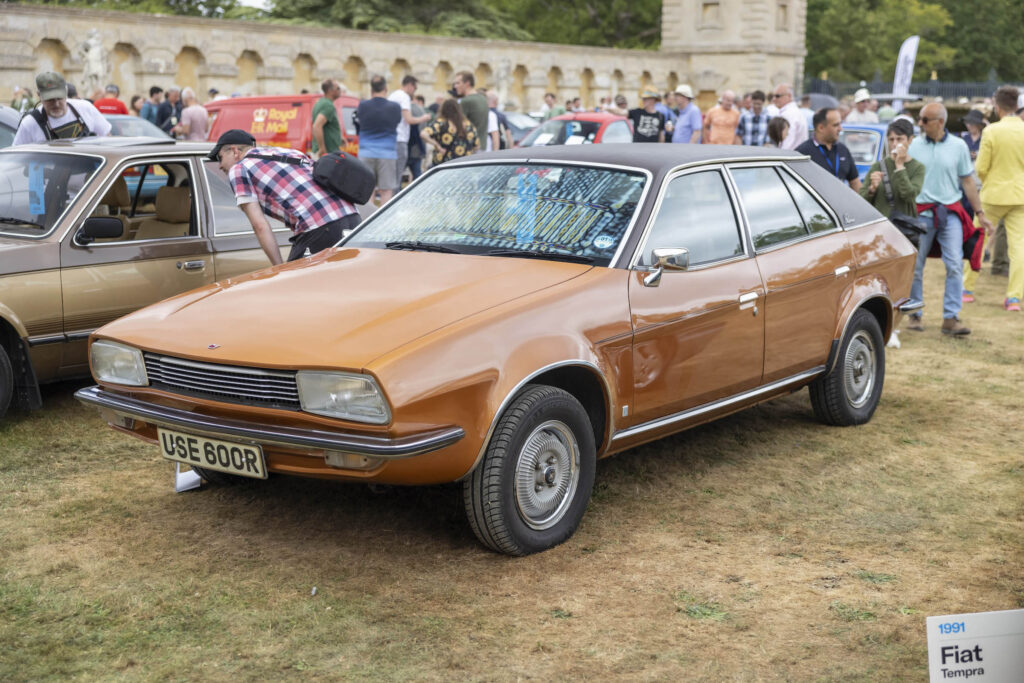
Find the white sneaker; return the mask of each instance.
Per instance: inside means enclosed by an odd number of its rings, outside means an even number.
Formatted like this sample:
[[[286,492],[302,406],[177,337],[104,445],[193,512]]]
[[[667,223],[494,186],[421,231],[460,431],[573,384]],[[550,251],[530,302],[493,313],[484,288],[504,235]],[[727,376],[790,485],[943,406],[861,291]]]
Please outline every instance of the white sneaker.
[[[894,330],[891,335],[889,340],[885,346],[898,349],[902,347],[899,339],[899,330]]]

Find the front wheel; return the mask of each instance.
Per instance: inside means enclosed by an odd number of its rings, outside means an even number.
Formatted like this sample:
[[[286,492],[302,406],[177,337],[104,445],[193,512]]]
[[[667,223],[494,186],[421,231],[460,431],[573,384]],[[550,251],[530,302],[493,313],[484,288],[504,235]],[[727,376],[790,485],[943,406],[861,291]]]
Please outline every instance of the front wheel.
[[[590,421],[582,405],[569,393],[551,386],[528,385],[513,401],[500,418],[481,462],[464,484],[463,495],[466,512],[473,531],[482,543],[493,550],[511,555],[522,556],[548,549],[563,542],[573,535],[584,514],[593,486],[596,459],[594,437]]]
[[[848,426],[866,423],[872,416],[880,399],[885,373],[885,348],[879,323],[871,313],[863,309],[859,309],[853,314],[839,349],[839,354],[832,369],[826,374],[813,381],[809,387],[812,405],[816,416],[827,424]]]

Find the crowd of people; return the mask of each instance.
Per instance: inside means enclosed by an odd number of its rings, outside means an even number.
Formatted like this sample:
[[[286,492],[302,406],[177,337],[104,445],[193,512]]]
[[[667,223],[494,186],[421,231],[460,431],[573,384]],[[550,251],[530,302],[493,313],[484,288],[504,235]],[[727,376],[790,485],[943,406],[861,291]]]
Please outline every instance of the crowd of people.
[[[1014,86],[999,87],[993,99],[997,123],[989,123],[981,111],[972,110],[962,119],[968,131],[958,136],[947,132],[948,112],[941,102],[926,103],[916,120],[879,104],[866,89],[857,90],[850,104],[811,110],[809,95],[797,101],[792,85],[781,83],[769,96],[759,89],[738,97],[730,89],[721,93],[715,106],[702,113],[688,84],[663,94],[651,88],[640,92],[640,107],[629,108],[626,96],[604,97],[596,109],[630,119],[635,143],[761,145],[800,152],[852,188],[897,224],[915,223],[921,232],[911,297],[913,305],[923,307],[922,274],[928,256],[941,257],[946,271],[941,332],[957,338],[971,333],[959,317],[964,303],[972,303],[986,240],[991,244],[992,274],[1008,276],[1004,310],[1019,313],[1024,292],[1024,99]],[[379,200],[386,203],[400,186],[407,169],[415,179],[428,163],[438,164],[476,152],[512,147],[510,130],[495,93],[477,89],[473,72],[456,73],[451,91],[426,107],[415,77],[408,75],[391,91],[383,75],[370,80],[371,96],[360,103],[353,119],[359,133],[360,159],[373,171]],[[150,88],[149,97],[135,96],[126,107],[115,84],[82,100],[58,73],[46,72],[36,78],[37,103],[28,89],[16,88],[12,105],[24,114],[13,144],[108,134],[111,126],[102,114],[138,115],[179,139],[205,140],[209,115],[191,88]],[[233,177],[243,210],[249,202],[297,227],[295,236],[331,223],[326,245],[356,212],[350,204],[334,204],[324,197],[302,196],[291,203],[267,190],[262,199],[254,188]],[[309,171],[310,163],[272,161],[276,148],[258,148],[249,133],[229,130],[229,140],[220,139],[213,155],[228,171],[244,160],[253,179],[258,176],[250,166],[283,163],[286,167],[261,169],[280,183]],[[875,123],[887,119],[887,156],[871,166],[862,185],[853,156],[838,137],[843,123]],[[312,159],[343,150],[344,136],[334,103],[344,89],[335,79],[327,79],[320,85],[324,96],[314,104]],[[570,111],[583,111],[580,98],[572,98],[560,107],[553,92],[545,94],[542,118],[548,119]],[[919,309],[911,315],[906,329],[924,331],[923,315]],[[258,236],[263,226],[254,209],[250,219]],[[302,217],[282,206],[305,207]],[[302,239],[305,254],[317,245]],[[209,90],[211,100],[221,97],[215,89]],[[267,255],[276,252],[268,240]]]

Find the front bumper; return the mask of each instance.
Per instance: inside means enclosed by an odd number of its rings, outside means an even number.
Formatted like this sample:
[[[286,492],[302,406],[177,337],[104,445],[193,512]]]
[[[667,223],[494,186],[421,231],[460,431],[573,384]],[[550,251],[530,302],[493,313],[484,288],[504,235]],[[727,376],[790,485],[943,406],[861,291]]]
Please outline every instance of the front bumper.
[[[174,428],[213,438],[238,439],[254,443],[302,449],[313,449],[351,453],[384,460],[408,458],[442,449],[461,440],[465,434],[461,427],[448,426],[396,438],[371,436],[315,429],[288,427],[205,415],[142,401],[105,390],[98,385],[77,390],[75,397],[82,402],[124,417],[167,428]]]

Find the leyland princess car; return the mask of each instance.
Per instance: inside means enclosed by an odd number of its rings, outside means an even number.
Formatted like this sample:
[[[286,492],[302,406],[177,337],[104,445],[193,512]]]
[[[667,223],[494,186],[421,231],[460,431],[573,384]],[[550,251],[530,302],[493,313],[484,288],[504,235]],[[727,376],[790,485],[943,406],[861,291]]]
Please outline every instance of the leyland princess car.
[[[98,327],[136,309],[205,284],[265,267],[269,263],[217,163],[204,160],[211,143],[176,143],[166,135],[162,141],[144,138],[97,138],[13,147],[0,151],[0,418],[13,401],[28,409],[41,405],[40,383],[88,375],[87,338]],[[290,232],[279,222],[270,220],[280,245],[287,249]]]
[[[190,465],[211,483],[285,475],[402,485],[460,482],[468,522],[484,546],[518,556],[549,548],[570,538],[582,519],[594,482],[596,460],[807,386],[815,415],[831,425],[857,425],[870,420],[883,389],[886,343],[910,291],[915,249],[881,214],[805,156],[757,148],[677,145],[594,145],[503,151],[442,164],[420,178],[331,250],[295,262],[212,284],[161,302],[105,326],[91,336],[91,368],[98,385],[78,391],[79,399],[98,408],[114,428],[154,444],[153,455]]]

